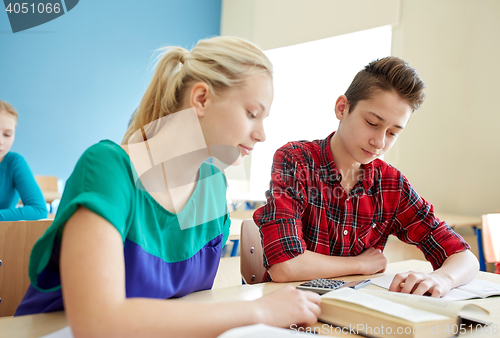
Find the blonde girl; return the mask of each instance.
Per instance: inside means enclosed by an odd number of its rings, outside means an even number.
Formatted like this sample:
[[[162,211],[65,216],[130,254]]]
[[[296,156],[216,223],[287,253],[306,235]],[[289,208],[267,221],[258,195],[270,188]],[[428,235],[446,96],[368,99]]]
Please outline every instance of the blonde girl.
[[[252,150],[255,144],[266,140],[262,122],[268,116],[273,97],[272,65],[262,51],[249,42],[233,37],[218,37],[200,41],[190,52],[178,47],[169,48],[159,59],[153,78],[135,114],[120,146],[110,141],[103,141],[91,147],[83,154],[67,184],[53,225],[34,247],[29,268],[31,284],[15,315],[64,310],[75,337],[182,337],[215,336],[230,328],[258,323],[286,327],[292,324],[310,324],[315,322],[319,313],[319,296],[286,287],[254,301],[217,304],[177,302],[168,299],[211,288],[219,262],[222,247],[228,236],[230,220],[225,207],[225,178],[218,169],[205,161],[207,157],[217,157],[226,162],[238,162]]]

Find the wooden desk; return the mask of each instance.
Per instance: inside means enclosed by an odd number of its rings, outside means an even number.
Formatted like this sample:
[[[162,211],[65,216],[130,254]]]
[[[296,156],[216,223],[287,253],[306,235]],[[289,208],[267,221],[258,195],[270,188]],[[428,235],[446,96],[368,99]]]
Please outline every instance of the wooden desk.
[[[63,311],[54,313],[24,316],[15,318],[11,317],[6,317],[0,318],[0,332],[2,337],[33,338],[48,334],[68,325]],[[243,285],[197,292],[173,301],[220,302],[242,300],[254,300],[283,286],[283,284],[275,283],[264,283],[266,284]],[[413,270],[428,272],[432,271],[430,263],[418,260],[409,260],[389,264],[386,273],[391,274]],[[490,311],[490,316],[481,318],[494,323],[500,331],[500,299],[494,297],[489,299],[470,300],[466,302],[479,304],[481,306]],[[480,272],[477,278],[500,283],[500,276],[490,273]],[[483,334],[467,332],[465,335],[459,337],[498,337],[498,333]],[[361,276],[348,276],[342,278],[347,281],[356,280]],[[313,327],[322,328],[323,323],[317,323]],[[381,289],[370,284],[369,288]],[[289,283],[296,286],[299,283]],[[382,274],[372,276],[381,276]]]
[[[0,295],[1,299],[0,310],[0,316],[13,315],[18,305],[21,301],[30,283],[28,275],[28,265],[32,248],[38,239],[42,236],[52,223],[52,220],[40,220],[38,221],[10,221],[0,222],[0,260],[4,262],[0,267]],[[0,332],[0,337],[3,337]]]

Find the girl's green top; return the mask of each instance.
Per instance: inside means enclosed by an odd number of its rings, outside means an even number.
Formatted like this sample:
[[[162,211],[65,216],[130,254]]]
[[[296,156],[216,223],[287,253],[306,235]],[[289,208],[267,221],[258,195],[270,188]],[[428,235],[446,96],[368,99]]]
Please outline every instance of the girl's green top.
[[[126,274],[125,278],[127,297],[169,298],[182,296],[192,292],[211,288],[218,266],[222,248],[228,237],[230,222],[226,200],[226,180],[224,174],[214,166],[205,162],[200,167],[198,180],[194,191],[183,210],[174,215],[155,201],[149,193],[141,188],[140,181],[135,182],[133,167],[127,154],[120,146],[106,139],[89,148],[81,157],[67,182],[57,214],[51,226],[35,245],[31,254],[29,270],[31,285],[15,315],[63,310],[59,269],[59,257],[62,234],[65,223],[72,216],[79,206],[83,206],[108,221],[120,234],[123,242]]]

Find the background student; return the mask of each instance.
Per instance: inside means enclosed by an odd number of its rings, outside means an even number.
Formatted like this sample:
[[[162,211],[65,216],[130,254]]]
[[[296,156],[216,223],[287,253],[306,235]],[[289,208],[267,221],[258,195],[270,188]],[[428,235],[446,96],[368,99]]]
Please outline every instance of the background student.
[[[414,69],[401,59],[394,57],[387,57],[371,63],[357,74],[345,94],[338,98],[335,105],[335,113],[340,122],[338,129],[323,140],[290,142],[278,150],[274,156],[270,189],[267,193],[267,204],[256,211],[253,218],[260,227],[265,252],[266,280],[282,282],[356,274],[367,275],[385,271],[387,261],[382,252],[389,236],[393,234],[404,242],[418,246],[436,270],[432,273],[411,272],[396,275],[389,290],[417,294],[430,294],[435,297],[443,296],[452,288],[466,283],[474,278],[478,270],[477,258],[469,251],[469,245],[445,223],[436,218],[432,205],[420,197],[400,171],[378,158],[390,149],[406,125],[411,115],[424,101],[424,84]]]
[[[41,191],[24,157],[17,153],[9,152],[12,146],[15,138],[15,133],[17,125],[18,113],[9,103],[0,100],[0,207],[0,221],[39,220],[47,217],[47,210],[45,201]],[[15,208],[21,198],[23,207]]]
[[[263,119],[268,116],[273,97],[272,65],[260,49],[246,41],[230,37],[218,37],[200,41],[191,52],[175,46],[161,56],[151,82],[125,135],[122,147],[110,141],[103,141],[89,148],[81,157],[68,181],[54,222],[32,251],[29,271],[31,284],[15,315],[64,310],[75,336],[124,337],[176,337],[215,336],[230,328],[257,323],[286,327],[293,323],[315,323],[319,312],[319,296],[286,287],[255,301],[215,304],[170,301],[164,299],[181,297],[192,292],[211,288],[218,266],[222,248],[228,236],[230,221],[227,211],[217,218],[205,217],[213,209],[225,208],[225,179],[215,167],[202,161],[225,147],[236,150],[238,161],[250,151],[256,143],[264,141]],[[160,156],[166,160],[153,168],[147,168],[150,157]]]

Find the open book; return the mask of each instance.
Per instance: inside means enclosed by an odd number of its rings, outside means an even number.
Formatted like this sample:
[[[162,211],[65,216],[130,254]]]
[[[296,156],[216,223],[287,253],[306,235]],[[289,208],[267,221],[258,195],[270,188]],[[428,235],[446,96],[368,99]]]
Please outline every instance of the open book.
[[[462,300],[478,298],[485,298],[493,296],[500,296],[500,284],[484,280],[477,279],[473,279],[472,281],[464,285],[451,290],[447,295],[441,298],[447,300]],[[394,274],[388,275],[371,279],[371,283],[381,287],[387,289],[389,288],[395,275]]]
[[[475,319],[479,316],[489,316],[488,311],[474,304],[467,304],[463,302],[447,301],[440,299],[383,291],[365,289],[355,290],[348,288],[342,288],[327,293],[321,296],[321,308],[322,312],[319,318],[322,322],[341,327],[347,332],[375,337],[391,337],[400,336],[416,338],[423,337],[430,337],[437,338],[454,336],[460,333],[464,333],[468,330],[477,330],[491,324],[487,321]],[[332,327],[332,332],[336,332]]]

